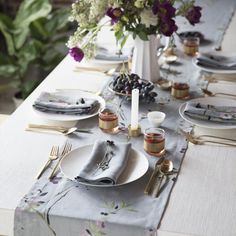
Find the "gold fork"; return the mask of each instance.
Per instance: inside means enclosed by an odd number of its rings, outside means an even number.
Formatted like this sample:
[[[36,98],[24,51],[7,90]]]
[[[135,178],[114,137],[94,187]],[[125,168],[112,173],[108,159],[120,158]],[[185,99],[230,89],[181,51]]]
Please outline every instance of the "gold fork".
[[[71,144],[67,142],[64,146],[64,147],[60,156],[59,157],[58,161],[52,171],[52,172],[49,177],[50,180],[54,178],[61,162],[65,155],[70,152],[72,148],[72,144]]]
[[[198,144],[211,143],[216,144],[220,144],[230,146],[235,146],[236,148],[236,144],[232,144],[234,143],[231,143],[236,141],[233,139],[231,139],[220,137],[208,135],[202,135],[198,137],[195,137],[189,133],[186,132],[180,129],[181,133],[185,136],[188,141],[196,145]],[[217,141],[204,139],[204,137],[220,139],[225,140],[225,142],[221,141]]]
[[[59,147],[57,146],[53,146],[51,149],[49,156],[49,158],[46,163],[40,171],[38,175],[37,174],[37,179],[39,179],[48,167],[52,161],[56,160],[57,158],[58,160],[59,154]]]

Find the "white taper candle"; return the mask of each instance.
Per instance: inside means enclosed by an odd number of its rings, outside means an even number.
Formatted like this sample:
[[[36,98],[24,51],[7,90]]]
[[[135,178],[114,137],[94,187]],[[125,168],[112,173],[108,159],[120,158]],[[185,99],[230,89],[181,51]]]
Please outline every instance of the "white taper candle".
[[[131,129],[138,129],[138,121],[139,105],[139,90],[137,89],[133,89],[132,91],[132,95],[131,112]]]

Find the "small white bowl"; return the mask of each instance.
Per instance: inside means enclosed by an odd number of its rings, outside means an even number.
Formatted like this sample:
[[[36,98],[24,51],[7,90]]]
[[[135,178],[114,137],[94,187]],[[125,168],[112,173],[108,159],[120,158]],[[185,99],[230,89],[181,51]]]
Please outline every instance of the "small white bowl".
[[[148,120],[152,126],[153,127],[159,127],[164,120],[166,116],[166,114],[162,112],[158,111],[151,111],[153,112],[149,112],[147,115]]]

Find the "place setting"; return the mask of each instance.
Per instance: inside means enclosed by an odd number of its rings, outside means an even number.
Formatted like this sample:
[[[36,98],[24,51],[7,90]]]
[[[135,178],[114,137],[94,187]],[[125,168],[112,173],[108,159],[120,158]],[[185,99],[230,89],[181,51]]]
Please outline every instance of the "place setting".
[[[219,97],[206,97],[202,98],[196,98],[182,104],[179,108],[179,113],[182,118],[188,123],[196,127],[204,130],[203,134],[199,135],[194,135],[194,127],[190,133],[183,130],[185,129],[180,129],[180,133],[182,133],[190,143],[192,143],[196,145],[200,144],[218,144],[235,147],[236,145],[236,140],[232,138],[227,138],[226,135],[231,130],[236,128],[236,101],[232,99],[225,98]],[[210,132],[214,130],[216,132]]]
[[[62,91],[48,92],[41,92],[35,100],[32,105],[32,110],[34,115],[34,119],[29,123],[25,130],[28,131],[42,132],[56,134],[69,135],[75,133],[92,133],[91,128],[83,128],[79,127],[78,121],[80,121],[91,118],[98,115],[105,107],[106,102],[101,96],[88,92],[76,90],[60,90]]]
[[[235,61],[236,57],[235,54],[226,54],[218,52],[219,53],[213,52],[207,52],[205,53],[199,53],[193,60],[193,64],[198,68],[204,71],[217,74],[224,74],[228,75],[232,74],[236,74],[236,65]]]

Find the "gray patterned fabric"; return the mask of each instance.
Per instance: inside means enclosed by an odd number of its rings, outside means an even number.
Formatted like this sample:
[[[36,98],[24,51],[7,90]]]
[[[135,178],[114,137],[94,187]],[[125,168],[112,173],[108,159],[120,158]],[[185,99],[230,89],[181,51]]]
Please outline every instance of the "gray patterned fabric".
[[[123,48],[121,54],[114,50],[109,50],[105,48],[99,47],[97,53],[95,57],[95,59],[99,60],[114,61],[127,61],[131,53],[132,49],[130,48]]]
[[[203,120],[208,120],[208,121],[224,123],[229,124],[236,124],[236,107],[232,107],[228,106],[227,107],[219,106],[215,106],[208,104],[204,104],[193,102],[189,102],[188,101],[184,110],[184,114],[192,118],[195,118]]]
[[[73,98],[66,96],[57,92],[54,93],[42,92],[36,101],[34,102],[33,107],[37,110],[48,113],[53,113],[69,115],[73,115],[90,114],[96,112],[99,106],[99,102],[95,99],[79,97]]]
[[[231,57],[221,56],[213,54],[206,53],[204,54],[199,54],[196,59],[196,64],[199,65],[209,68],[215,69],[230,70],[236,70],[236,57]]]

